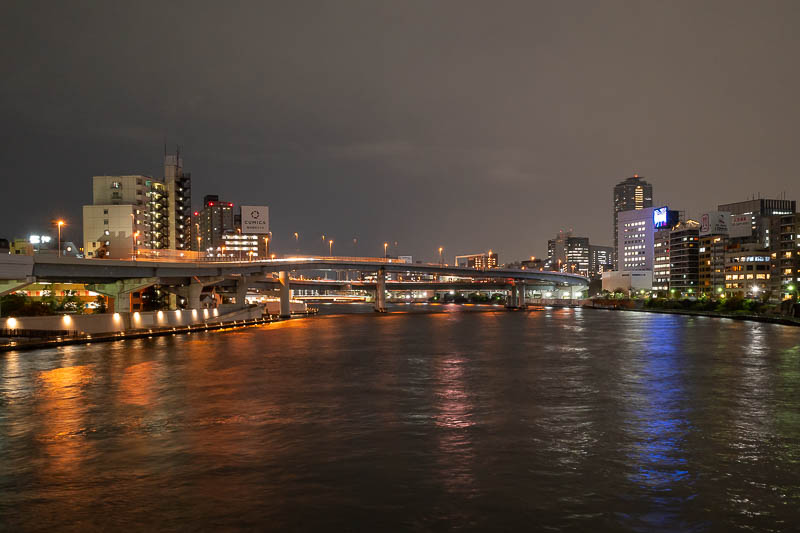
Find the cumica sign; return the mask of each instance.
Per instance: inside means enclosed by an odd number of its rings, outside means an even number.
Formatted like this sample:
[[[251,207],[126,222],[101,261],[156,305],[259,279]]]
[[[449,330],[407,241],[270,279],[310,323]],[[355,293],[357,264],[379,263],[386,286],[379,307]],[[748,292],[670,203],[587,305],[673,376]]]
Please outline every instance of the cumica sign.
[[[251,206],[241,205],[241,228],[243,234],[269,234],[269,210],[268,206]]]

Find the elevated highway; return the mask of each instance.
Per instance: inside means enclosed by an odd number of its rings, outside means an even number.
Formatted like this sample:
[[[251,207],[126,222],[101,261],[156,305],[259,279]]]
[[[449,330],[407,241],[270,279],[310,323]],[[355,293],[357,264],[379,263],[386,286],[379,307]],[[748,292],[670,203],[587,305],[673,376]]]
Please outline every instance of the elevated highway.
[[[387,288],[386,273],[421,274],[458,278],[446,286],[441,281],[419,282],[415,285],[403,285],[404,290],[428,290],[437,287],[443,290],[464,286],[465,290],[476,289],[479,284],[462,280],[483,280],[482,288],[508,290],[510,307],[525,306],[525,286],[543,286],[562,287],[576,294],[588,286],[588,280],[582,276],[566,273],[511,269],[477,269],[437,264],[409,263],[380,258],[334,257],[296,257],[251,261],[218,261],[139,259],[124,260],[82,259],[41,254],[29,256],[0,255],[0,296],[37,282],[85,283],[91,290],[114,298],[116,310],[122,310],[123,302],[130,293],[157,284],[171,292],[187,299],[190,307],[199,308],[200,295],[204,287],[233,282],[236,302],[242,304],[248,288],[278,287],[282,305],[288,311],[292,285],[305,285],[305,280],[297,279],[297,273],[309,271],[356,271],[376,276],[374,283],[344,282],[327,282],[331,288],[349,286],[375,290],[375,310],[385,312],[385,292],[393,289],[391,280]]]

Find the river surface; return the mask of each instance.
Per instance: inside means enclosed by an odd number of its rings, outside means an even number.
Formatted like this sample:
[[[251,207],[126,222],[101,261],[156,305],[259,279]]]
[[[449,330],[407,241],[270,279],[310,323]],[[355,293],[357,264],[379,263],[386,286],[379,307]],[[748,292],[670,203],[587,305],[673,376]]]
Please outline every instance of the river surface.
[[[720,319],[598,310],[484,311],[438,306],[442,313],[417,312],[434,306],[399,306],[412,312],[320,315],[253,328],[0,354],[0,530],[222,530],[247,529],[293,531],[497,530],[654,531],[788,531],[800,528],[800,328]]]

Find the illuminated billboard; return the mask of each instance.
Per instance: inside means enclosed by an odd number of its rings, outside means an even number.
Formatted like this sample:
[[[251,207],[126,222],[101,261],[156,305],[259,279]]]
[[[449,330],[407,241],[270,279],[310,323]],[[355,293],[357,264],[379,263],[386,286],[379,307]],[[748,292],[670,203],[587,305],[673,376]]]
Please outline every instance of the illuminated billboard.
[[[663,228],[668,226],[668,207],[664,206],[666,207],[656,208],[653,211],[653,220],[655,228]]]
[[[671,210],[666,206],[653,209],[653,220],[654,228],[657,229],[671,228],[678,223],[680,216],[679,211]]]

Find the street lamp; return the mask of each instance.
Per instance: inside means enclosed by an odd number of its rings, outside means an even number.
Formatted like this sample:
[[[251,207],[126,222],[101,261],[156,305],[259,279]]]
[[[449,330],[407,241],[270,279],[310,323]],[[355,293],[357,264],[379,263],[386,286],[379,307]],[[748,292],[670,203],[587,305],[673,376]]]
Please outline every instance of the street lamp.
[[[329,254],[332,258],[332,253],[333,239],[330,239],[329,242]]]
[[[265,246],[265,257],[268,257],[269,255],[269,236],[265,236],[264,238]]]
[[[138,237],[141,233],[137,230],[133,235],[133,256],[134,260],[136,259],[137,251],[137,241]]]
[[[443,247],[440,246],[438,250],[439,251],[440,259],[440,266],[443,266]]]
[[[384,258],[386,261],[387,257],[388,242],[385,242],[384,245]]]
[[[63,220],[57,220],[56,223],[58,231],[58,249],[57,256],[60,257],[61,255],[61,230],[65,223]]]

